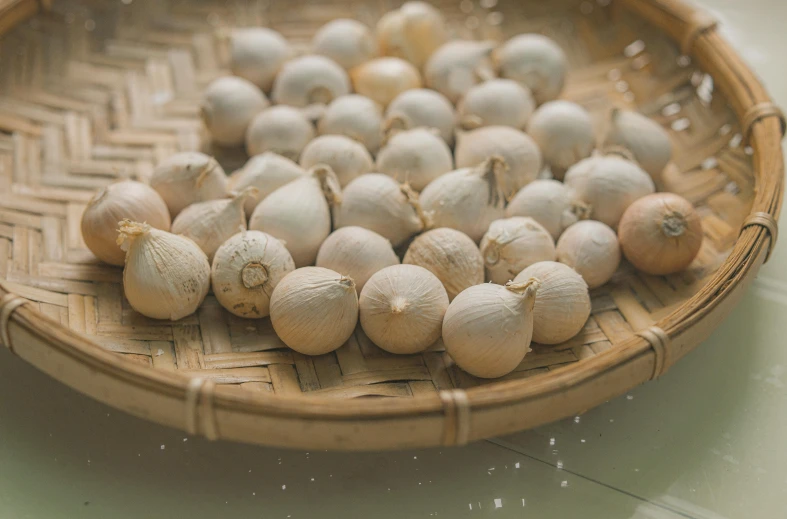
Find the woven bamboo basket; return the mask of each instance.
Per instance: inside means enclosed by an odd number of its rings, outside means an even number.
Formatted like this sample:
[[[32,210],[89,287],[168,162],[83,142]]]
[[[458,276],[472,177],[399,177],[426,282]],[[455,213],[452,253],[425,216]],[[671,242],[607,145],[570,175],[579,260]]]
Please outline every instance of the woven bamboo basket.
[[[386,1],[184,1],[172,0],[76,1],[0,0],[0,329],[1,342],[14,353],[68,386],[132,414],[207,437],[288,447],[369,450],[458,444],[529,428],[584,411],[660,375],[709,335],[740,299],[774,245],[783,189],[782,118],[759,81],[718,33],[713,20],[678,0],[564,0],[436,1],[460,37],[502,39],[520,32],[541,32],[557,40],[569,56],[572,71],[564,97],[584,105],[601,124],[612,105],[640,110],[669,129],[677,154],[665,177],[665,188],[691,200],[700,210],[705,232],[704,248],[687,272],[665,277],[646,276],[624,265],[609,284],[593,292],[593,312],[581,335],[557,347],[535,346],[515,372],[501,380],[481,381],[456,368],[439,343],[421,355],[394,356],[377,349],[360,331],[335,353],[310,358],[284,348],[267,320],[245,321],[227,314],[210,295],[197,314],[174,323],[149,320],[132,311],[122,294],[121,269],[100,264],[84,246],[78,222],[93,191],[119,177],[148,179],[156,162],[176,151],[198,149],[214,152],[229,170],[244,160],[242,153],[211,150],[197,115],[201,91],[211,79],[227,73],[226,30],[238,25],[270,25],[305,49],[315,29],[330,19],[350,15],[370,24],[395,5]]]

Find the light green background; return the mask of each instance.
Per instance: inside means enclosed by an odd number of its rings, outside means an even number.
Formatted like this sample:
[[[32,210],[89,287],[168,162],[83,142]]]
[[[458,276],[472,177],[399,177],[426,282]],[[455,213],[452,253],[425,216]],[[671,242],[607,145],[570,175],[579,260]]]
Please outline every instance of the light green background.
[[[213,443],[133,418],[95,402],[47,378],[0,348],[0,518],[271,518],[404,518],[453,517],[626,519],[631,518],[787,518],[787,348],[787,250],[781,246],[732,316],[705,343],[662,378],[581,416],[535,430],[462,448],[377,454],[349,454],[276,450],[221,442]],[[779,104],[787,106],[785,62],[780,56],[786,44],[787,1],[781,0],[705,0],[722,22],[723,30],[762,77]]]

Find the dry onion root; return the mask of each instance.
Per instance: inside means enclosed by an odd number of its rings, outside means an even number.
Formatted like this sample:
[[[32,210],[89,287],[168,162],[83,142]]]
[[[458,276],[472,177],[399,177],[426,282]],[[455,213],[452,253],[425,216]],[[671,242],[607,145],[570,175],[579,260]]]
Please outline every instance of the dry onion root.
[[[402,182],[406,182],[417,191],[424,189],[430,182],[453,169],[453,158],[450,150],[445,142],[432,130],[423,128],[395,132],[378,154],[376,165],[378,170]]]
[[[291,256],[284,245],[274,237],[260,231],[244,231],[231,237],[218,249],[213,259],[211,274],[212,289],[219,303],[231,313],[244,318],[261,318],[269,315],[270,298],[274,289],[283,277],[296,268]]]

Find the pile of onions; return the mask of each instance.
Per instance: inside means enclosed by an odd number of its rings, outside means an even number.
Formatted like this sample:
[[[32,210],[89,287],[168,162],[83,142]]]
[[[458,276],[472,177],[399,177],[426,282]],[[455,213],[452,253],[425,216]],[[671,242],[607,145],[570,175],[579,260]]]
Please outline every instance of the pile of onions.
[[[584,327],[591,312],[590,291],[617,281],[621,261],[648,275],[670,275],[691,267],[703,244],[702,220],[690,202],[675,194],[656,192],[673,151],[668,131],[641,114],[615,108],[607,118],[604,135],[596,135],[597,123],[583,106],[560,98],[568,74],[565,54],[556,43],[541,35],[520,34],[505,42],[449,39],[452,29],[438,9],[417,0],[385,15],[375,28],[347,19],[332,20],[314,34],[309,48],[298,54],[282,35],[268,28],[239,29],[230,37],[230,76],[215,79],[205,90],[200,114],[215,146],[247,148],[248,162],[229,177],[216,159],[198,152],[179,152],[158,163],[148,183],[126,180],[105,187],[86,205],[81,228],[85,244],[103,262],[123,268],[124,291],[132,309],[151,319],[177,320],[195,312],[211,289],[218,303],[240,319],[267,319],[286,346],[305,355],[323,355],[342,347],[359,325],[373,343],[392,354],[418,354],[441,340],[456,366],[477,377],[498,378],[516,370],[535,342],[544,347],[570,342]]]

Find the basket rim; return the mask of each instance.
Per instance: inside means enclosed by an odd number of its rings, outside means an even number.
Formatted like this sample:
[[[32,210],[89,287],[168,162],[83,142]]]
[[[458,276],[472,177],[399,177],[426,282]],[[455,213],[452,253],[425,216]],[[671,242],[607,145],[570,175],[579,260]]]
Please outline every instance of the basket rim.
[[[772,111],[754,112],[771,101],[760,81],[743,62],[731,45],[716,32],[716,26],[704,12],[679,0],[619,0],[621,5],[647,19],[682,45],[682,49],[713,77],[742,123],[750,119],[743,130],[752,148],[756,192],[750,216],[763,213],[776,221],[781,209],[784,170],[780,136],[783,129]],[[195,377],[179,372],[163,372],[126,361],[104,349],[96,342],[71,330],[24,304],[13,308],[8,303],[16,299],[0,280],[0,334],[11,351],[15,329],[20,329],[82,365],[127,384],[182,401],[187,407]],[[385,399],[384,406],[376,399],[343,400],[310,395],[258,395],[251,392],[236,392],[219,386],[213,389],[212,404],[214,410],[305,420],[349,421],[354,420],[370,421],[447,415],[445,400],[439,394],[418,396],[408,399]],[[507,406],[530,399],[560,392],[606,374],[616,367],[645,355],[655,366],[658,361],[651,342],[640,336],[634,335],[614,347],[589,359],[521,380],[504,381],[465,390],[468,411],[476,412]],[[707,316],[731,294],[734,289],[752,278],[766,256],[775,237],[758,221],[744,226],[729,256],[702,289],[655,325],[673,341],[697,322]],[[40,0],[12,0],[11,7],[36,3]],[[632,378],[624,391],[645,381]],[[16,353],[25,358],[24,346],[19,345]],[[8,14],[0,8],[0,20]],[[41,359],[25,359],[35,365]],[[692,349],[697,344],[689,344],[684,350]],[[42,7],[49,3],[41,0]]]

